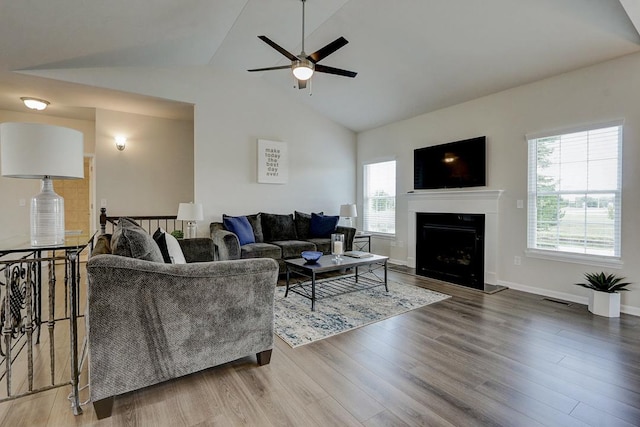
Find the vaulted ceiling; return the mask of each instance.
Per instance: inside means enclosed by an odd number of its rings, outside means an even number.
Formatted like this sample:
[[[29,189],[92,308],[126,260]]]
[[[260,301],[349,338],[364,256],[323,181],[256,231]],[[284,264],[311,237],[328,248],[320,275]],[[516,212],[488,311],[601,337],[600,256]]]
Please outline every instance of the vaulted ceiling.
[[[74,84],[71,71],[67,82],[41,78],[54,68],[64,80],[64,70],[72,70],[74,76],[83,70],[107,67],[186,67],[201,64],[271,84],[295,102],[301,102],[354,131],[365,130],[610,59],[640,51],[640,37],[633,23],[640,24],[640,0],[307,0],[305,50],[310,53],[343,35],[350,43],[322,61],[323,64],[359,72],[355,79],[315,73],[310,90],[296,90],[289,70],[249,73],[246,69],[289,64],[288,60],[256,37],[263,34],[296,55],[301,51],[301,0],[111,0],[107,2],[70,0],[42,1],[26,0],[0,3],[0,109],[20,110],[19,96],[30,95],[52,100],[52,114],[85,118],[94,107],[172,117],[187,117],[189,105]]]

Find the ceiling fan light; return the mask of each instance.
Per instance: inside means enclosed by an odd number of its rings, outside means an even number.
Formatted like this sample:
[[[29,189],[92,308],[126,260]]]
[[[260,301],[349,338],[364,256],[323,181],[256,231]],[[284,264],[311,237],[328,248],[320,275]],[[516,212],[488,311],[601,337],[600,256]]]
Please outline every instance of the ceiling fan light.
[[[313,66],[311,62],[307,60],[301,60],[295,62],[292,67],[292,71],[294,76],[299,80],[305,81],[311,78],[314,72]]]

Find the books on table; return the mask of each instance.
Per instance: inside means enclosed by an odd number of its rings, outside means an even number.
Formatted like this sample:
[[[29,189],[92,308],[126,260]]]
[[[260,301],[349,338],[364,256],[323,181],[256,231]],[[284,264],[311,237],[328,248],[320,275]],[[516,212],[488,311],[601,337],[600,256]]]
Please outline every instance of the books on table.
[[[362,251],[348,251],[343,254],[346,256],[356,258],[365,258],[374,256],[371,253]]]

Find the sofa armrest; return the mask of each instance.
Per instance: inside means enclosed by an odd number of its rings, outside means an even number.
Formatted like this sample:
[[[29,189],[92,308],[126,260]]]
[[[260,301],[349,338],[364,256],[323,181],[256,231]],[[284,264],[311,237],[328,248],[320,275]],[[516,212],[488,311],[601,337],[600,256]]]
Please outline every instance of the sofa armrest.
[[[200,262],[207,262],[215,260],[215,247],[212,238],[193,238],[191,239],[178,239],[178,241],[182,250],[187,263]]]
[[[212,226],[211,231],[211,237],[216,248],[219,260],[237,260],[241,258],[241,250],[238,237],[233,232],[218,228],[214,229]]]
[[[353,243],[356,233],[356,228],[343,226],[338,226],[337,225],[336,230],[337,233],[341,233],[345,235],[345,251],[349,251],[353,250]]]
[[[188,264],[164,264],[113,255],[96,255],[87,262],[88,332],[90,394],[94,402],[271,349],[273,345],[273,302],[278,273],[278,263],[270,259],[258,259]]]

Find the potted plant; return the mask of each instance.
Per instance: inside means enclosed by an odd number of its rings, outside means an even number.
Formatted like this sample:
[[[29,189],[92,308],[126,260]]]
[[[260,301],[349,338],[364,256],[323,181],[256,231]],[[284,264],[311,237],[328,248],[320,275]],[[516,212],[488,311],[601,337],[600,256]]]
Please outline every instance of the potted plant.
[[[626,279],[618,277],[614,274],[607,274],[601,272],[599,273],[585,273],[586,283],[576,283],[576,285],[582,286],[592,290],[589,296],[589,303],[588,307],[589,311],[597,315],[608,317],[620,317],[620,295],[617,291],[629,291],[626,287],[632,283],[626,282],[621,282]]]
[[[177,239],[182,239],[184,238],[184,234],[182,230],[175,230],[170,233],[173,236]]]

